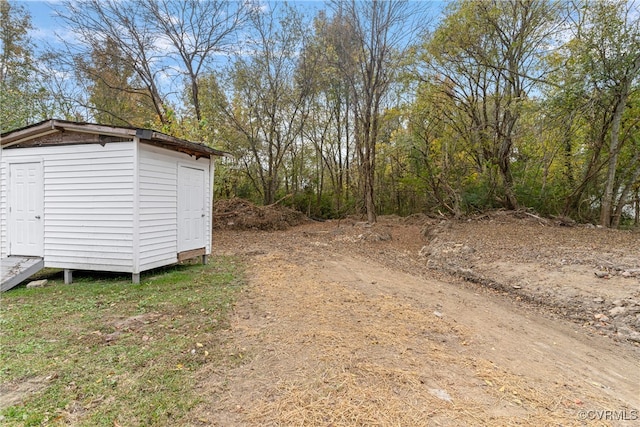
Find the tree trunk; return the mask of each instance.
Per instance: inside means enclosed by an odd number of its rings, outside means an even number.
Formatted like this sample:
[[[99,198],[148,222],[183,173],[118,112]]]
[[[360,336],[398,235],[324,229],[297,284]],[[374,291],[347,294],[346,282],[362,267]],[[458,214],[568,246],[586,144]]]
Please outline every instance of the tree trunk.
[[[566,197],[565,204],[563,211],[563,215],[567,216],[571,216],[572,213],[577,213],[585,190],[594,179],[603,164],[600,160],[601,155],[605,142],[606,136],[607,120],[604,120],[602,127],[598,133],[597,139],[592,150],[592,154],[586,167],[585,167],[581,177],[580,183],[572,189],[572,192]]]
[[[640,56],[636,56],[632,67],[626,74],[619,90],[619,97],[614,110],[611,127],[610,138],[608,168],[606,185],[601,207],[600,224],[605,227],[611,226],[611,219],[614,197],[615,199],[614,189],[619,150],[621,142],[619,136],[620,128],[623,114],[625,110],[628,97],[631,91],[631,84],[640,70]]]
[[[633,187],[640,177],[640,153],[636,153],[631,163],[637,165],[635,170],[625,186],[622,191],[613,215],[612,224],[615,229],[619,227],[623,209],[628,204],[624,202],[629,198],[629,197],[632,192]],[[633,204],[633,199],[629,201]],[[636,212],[636,218],[638,213]]]
[[[603,227],[610,227],[613,205],[615,180],[618,161],[619,146],[620,144],[619,133],[622,116],[624,111],[627,98],[625,88],[623,90],[624,91],[615,107],[610,133],[609,156],[606,184],[601,206],[600,223]]]
[[[199,122],[202,120],[202,116],[199,98],[199,89],[197,81],[197,76],[194,76],[191,72],[191,88],[192,96],[193,100],[192,100],[197,121]]]
[[[498,164],[503,184],[505,199],[505,208],[512,210],[518,208],[518,203],[513,190],[513,177],[511,172],[510,163],[511,144],[510,140],[507,140],[502,143],[498,160],[499,164]]]
[[[640,224],[640,187],[636,189],[635,206],[635,218],[634,225],[637,226]]]
[[[564,172],[569,188],[575,188],[575,182],[573,162],[573,148],[571,138],[571,129],[573,125],[575,112],[571,112],[570,116],[566,125],[566,130],[564,136],[564,142],[563,146],[564,150],[563,154],[564,156]]]

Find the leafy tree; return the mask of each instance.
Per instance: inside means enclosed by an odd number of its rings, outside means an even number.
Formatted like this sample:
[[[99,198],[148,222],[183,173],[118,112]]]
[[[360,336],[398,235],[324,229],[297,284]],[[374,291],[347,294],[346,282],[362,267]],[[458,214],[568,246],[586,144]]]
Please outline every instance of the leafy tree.
[[[87,80],[88,107],[94,111],[93,118],[99,123],[104,124],[151,127],[154,121],[154,107],[147,90],[140,90],[133,65],[120,53],[117,44],[108,36],[104,44],[94,46],[89,62],[80,57],[76,58],[76,69],[81,80]]]
[[[408,135],[409,139],[407,166],[411,176],[415,179],[411,185],[425,195],[424,209],[428,211],[436,211],[441,209],[458,217],[464,208],[462,194],[465,188],[476,174],[472,155],[465,155],[463,143],[456,136],[459,130],[455,126],[462,121],[458,116],[459,111],[448,94],[447,83],[426,81],[419,84],[416,89],[416,97],[408,111]]]
[[[314,33],[303,51],[297,74],[298,81],[305,81],[309,88],[309,116],[303,129],[304,140],[312,144],[314,149],[313,153],[316,199],[316,203],[319,207],[325,194],[329,193],[333,201],[333,211],[338,216],[351,205],[352,180],[352,166],[355,155],[353,147],[353,111],[350,94],[350,87],[342,76],[355,55],[355,41],[347,38],[352,33],[348,28],[349,23],[338,17],[328,18],[325,12],[321,11],[314,19]]]
[[[586,3],[586,21],[582,23],[577,43],[581,49],[578,54],[586,64],[587,76],[594,90],[610,112],[610,123],[607,154],[608,158],[604,192],[602,196],[600,219],[600,224],[607,227],[611,226],[612,215],[615,206],[619,155],[624,142],[622,121],[631,94],[638,90],[638,80],[640,76],[640,14],[634,3],[625,1],[609,2],[598,1]]]
[[[29,37],[29,32],[32,28],[31,17],[24,7],[14,5],[5,0],[0,0],[0,131],[3,132],[8,130],[25,126],[42,117],[43,109],[42,103],[45,96],[44,90],[40,84],[34,64],[32,43]]]
[[[543,214],[562,214],[615,227],[622,225],[640,205],[640,17],[637,1],[457,0],[449,3],[437,25],[428,32],[424,3],[399,0],[381,1],[333,0],[308,23],[297,9],[281,3],[234,2],[223,0],[65,0],[68,9],[60,18],[78,37],[68,41],[66,51],[34,59],[29,38],[30,20],[24,9],[0,0],[2,53],[0,67],[2,130],[22,125],[53,109],[70,119],[94,119],[104,123],[151,127],[180,137],[213,145],[231,153],[218,167],[217,196],[241,196],[268,204],[289,193],[288,202],[312,215],[331,216],[355,212],[366,213],[368,221],[375,222],[378,213],[445,212],[454,216],[498,206],[509,208],[531,207]],[[66,70],[39,75],[32,64],[44,69]],[[44,84],[58,96],[47,99]]]
[[[545,77],[545,70],[541,67],[546,45],[551,41],[558,30],[558,3],[539,0],[520,0],[498,1],[463,0],[451,4],[438,28],[428,40],[425,64],[433,79],[439,79],[445,84],[441,86],[463,115],[457,115],[465,122],[456,124],[458,137],[466,142],[468,149],[472,152],[480,172],[487,177],[490,187],[495,186],[495,176],[500,178],[504,206],[508,208],[518,208],[518,203],[514,190],[514,179],[512,169],[514,149],[518,135],[518,126],[522,113],[522,106],[527,97]]]
[[[616,225],[623,207],[628,203],[633,179],[635,169],[634,158],[634,140],[637,133],[637,108],[637,103],[633,102],[638,93],[640,73],[640,16],[636,3],[624,1],[610,2],[576,2],[569,33],[570,38],[553,59],[563,66],[553,77],[557,85],[547,97],[566,132],[564,139],[564,150],[567,175],[572,188],[566,199],[565,214],[577,213],[583,219],[592,220],[592,211],[599,210],[599,223],[604,226]],[[579,212],[582,206],[589,207],[586,213]]]

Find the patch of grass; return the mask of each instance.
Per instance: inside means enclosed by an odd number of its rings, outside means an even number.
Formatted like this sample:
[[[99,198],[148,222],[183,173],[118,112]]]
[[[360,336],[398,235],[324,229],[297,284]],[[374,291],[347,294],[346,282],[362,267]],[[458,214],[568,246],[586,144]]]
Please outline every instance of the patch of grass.
[[[214,259],[209,265],[180,265],[154,271],[143,276],[140,285],[131,284],[129,275],[108,275],[100,273],[75,273],[73,285],[66,285],[55,271],[48,278],[55,286],[35,289],[18,288],[3,294],[0,304],[0,424],[25,426],[70,424],[84,426],[185,425],[187,415],[201,400],[194,390],[198,370],[205,364],[228,366],[235,363],[224,349],[221,331],[228,328],[228,313],[243,282],[241,265],[232,258]],[[17,396],[16,400],[6,404],[8,398]]]

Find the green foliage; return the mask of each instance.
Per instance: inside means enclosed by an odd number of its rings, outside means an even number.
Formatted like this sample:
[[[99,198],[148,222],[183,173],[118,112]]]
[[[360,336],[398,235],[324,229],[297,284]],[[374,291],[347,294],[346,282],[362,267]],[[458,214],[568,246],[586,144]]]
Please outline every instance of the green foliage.
[[[562,48],[547,58],[550,63],[558,67],[558,71],[549,77],[553,84],[546,93],[546,110],[558,130],[565,129],[564,133],[557,134],[562,142],[566,192],[564,214],[591,221],[594,209],[600,209],[600,223],[606,226],[614,225],[621,212],[630,201],[629,192],[637,178],[635,172],[640,167],[629,154],[634,151],[632,142],[636,137],[638,130],[634,120],[628,120],[628,109],[635,105],[631,99],[637,94],[640,75],[640,25],[636,2],[617,1],[609,2],[580,2],[574,12],[572,37]],[[619,177],[620,172],[627,178]]]
[[[290,207],[304,213],[310,218],[329,219],[335,219],[340,218],[345,214],[336,210],[333,201],[332,195],[328,193],[322,193],[319,198],[310,188],[308,190],[301,192],[295,194],[291,203],[285,204]]]
[[[31,17],[24,7],[4,0],[0,0],[0,133],[27,125],[41,118],[43,111],[42,103],[45,93],[38,79],[37,71],[34,65],[33,52],[33,46],[28,32],[32,30]]]

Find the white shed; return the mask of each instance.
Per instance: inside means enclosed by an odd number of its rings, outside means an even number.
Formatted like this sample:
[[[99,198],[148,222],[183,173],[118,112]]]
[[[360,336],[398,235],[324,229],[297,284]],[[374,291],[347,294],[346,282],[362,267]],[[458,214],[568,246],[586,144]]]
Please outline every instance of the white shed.
[[[0,255],[4,266],[10,266],[21,259],[40,260],[40,266],[65,269],[65,282],[71,282],[71,270],[93,270],[131,273],[133,282],[139,282],[141,272],[202,255],[204,263],[211,250],[214,166],[214,158],[224,153],[209,147],[149,130],[56,120],[49,120],[0,135]],[[20,267],[3,268],[4,274],[12,268],[16,272]],[[9,288],[2,277],[2,290]]]

